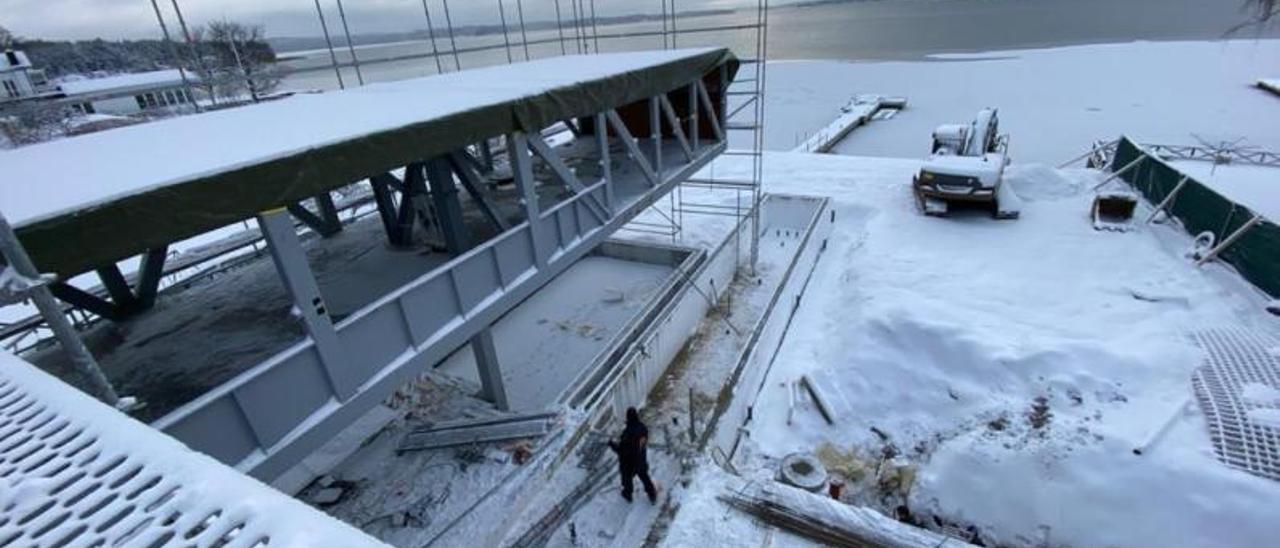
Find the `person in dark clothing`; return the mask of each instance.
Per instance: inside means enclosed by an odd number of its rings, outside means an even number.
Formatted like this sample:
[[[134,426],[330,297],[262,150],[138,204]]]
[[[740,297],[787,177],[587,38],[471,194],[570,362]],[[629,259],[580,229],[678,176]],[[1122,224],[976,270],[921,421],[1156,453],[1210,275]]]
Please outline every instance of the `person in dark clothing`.
[[[633,484],[633,479],[638,476],[642,483],[651,503],[656,502],[657,490],[648,473],[647,454],[647,447],[648,430],[645,424],[641,421],[637,410],[633,407],[626,410],[626,425],[618,442],[610,441],[608,446],[617,454],[622,485],[622,497],[629,502],[632,502]]]

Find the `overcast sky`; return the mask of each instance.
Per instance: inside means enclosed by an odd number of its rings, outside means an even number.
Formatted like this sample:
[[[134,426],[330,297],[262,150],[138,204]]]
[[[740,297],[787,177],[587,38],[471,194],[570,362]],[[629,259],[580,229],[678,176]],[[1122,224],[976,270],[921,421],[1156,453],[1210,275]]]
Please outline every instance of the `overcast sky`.
[[[159,37],[160,33],[150,0],[0,0],[4,7],[0,12],[0,24],[19,36],[30,38],[64,38],[83,39],[100,37],[106,39]],[[264,25],[269,36],[316,36],[320,34],[313,0],[178,0],[187,22],[193,25],[224,17]],[[342,0],[353,34],[366,33],[417,30],[425,27],[421,0]],[[498,0],[450,0],[449,5],[454,24],[496,23],[498,19]],[[645,12],[657,13],[661,10],[662,0],[595,0],[598,17]],[[555,0],[522,0],[526,21],[553,20],[555,16]],[[679,10],[754,5],[754,0],[675,0]],[[443,25],[442,0],[427,0],[438,27]],[[335,0],[319,0],[327,15],[336,25],[337,11]],[[176,20],[172,14],[172,0],[158,0],[165,15],[176,28]],[[509,16],[513,17],[517,0],[505,0]],[[559,0],[566,15],[571,9],[571,0]]]

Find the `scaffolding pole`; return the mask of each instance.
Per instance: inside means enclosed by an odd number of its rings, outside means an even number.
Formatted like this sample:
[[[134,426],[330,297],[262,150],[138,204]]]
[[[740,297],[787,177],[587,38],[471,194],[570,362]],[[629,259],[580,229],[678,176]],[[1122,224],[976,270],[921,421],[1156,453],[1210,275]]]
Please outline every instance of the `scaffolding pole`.
[[[338,62],[336,58],[336,54],[322,9],[319,0],[314,0],[315,6],[320,24],[325,38],[327,47],[331,60],[332,67],[335,73],[340,89],[345,89],[345,86]]]
[[[336,0],[339,11],[339,13],[352,63],[356,73],[359,85],[363,86],[364,82],[359,64],[358,58],[355,51],[343,5],[342,0]]]
[[[119,407],[122,401],[94,358],[82,341],[51,292],[6,218],[0,213],[0,252],[14,272],[31,283],[27,294],[67,355],[74,371],[80,378],[89,394],[109,405]]]

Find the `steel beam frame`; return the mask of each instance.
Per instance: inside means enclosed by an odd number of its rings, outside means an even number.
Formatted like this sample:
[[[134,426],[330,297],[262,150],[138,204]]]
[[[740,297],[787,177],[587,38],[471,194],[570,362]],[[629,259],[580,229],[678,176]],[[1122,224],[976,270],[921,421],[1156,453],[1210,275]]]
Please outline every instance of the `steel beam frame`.
[[[106,265],[95,269],[107,298],[63,282],[50,283],[49,289],[55,297],[73,306],[114,322],[124,321],[148,310],[154,306],[167,256],[167,245],[144,252],[132,288],[127,277],[122,273],[117,264]]]
[[[650,169],[626,184],[626,198],[608,195],[619,182],[609,168],[604,178],[544,211],[539,207],[529,134],[508,135],[508,156],[522,197],[527,219],[335,323],[328,318],[299,244],[283,209],[261,216],[279,272],[304,317],[307,338],[153,423],[157,427],[193,447],[259,478],[272,479],[287,470],[404,384],[468,342],[477,354],[485,395],[501,405],[505,395],[497,360],[489,360],[485,332],[494,322],[722,152],[726,146],[722,140],[696,149],[693,161],[671,166],[660,173]],[[614,111],[595,114],[597,121],[608,120],[633,153],[639,152]],[[398,182],[383,175],[375,177],[375,202],[388,202]],[[443,180],[451,162],[430,162],[433,182]],[[596,144],[604,151],[602,163],[609,165],[607,136],[598,130]],[[400,186],[412,189],[418,177],[412,168]],[[611,204],[604,221],[596,217],[600,203]],[[358,350],[361,359],[350,359]]]
[[[297,219],[322,237],[330,237],[341,231],[343,226],[338,214],[337,208],[331,196],[327,193],[323,193],[312,198],[316,208],[316,212],[312,212],[301,203],[287,205],[287,210]]]

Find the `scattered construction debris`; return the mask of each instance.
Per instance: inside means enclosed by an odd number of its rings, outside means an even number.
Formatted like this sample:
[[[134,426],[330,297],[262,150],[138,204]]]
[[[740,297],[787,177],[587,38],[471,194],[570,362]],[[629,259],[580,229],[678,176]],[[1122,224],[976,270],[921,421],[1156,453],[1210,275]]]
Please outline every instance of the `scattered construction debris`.
[[[732,507],[752,516],[771,526],[780,528],[810,540],[832,546],[902,548],[935,548],[939,546],[962,546],[968,544],[960,540],[920,529],[893,520],[871,509],[846,505],[823,496],[776,484],[767,485],[751,484],[740,490],[728,490],[717,498]]]
[[[556,417],[556,413],[537,413],[526,415],[477,419],[434,423],[424,428],[416,429],[407,433],[397,449],[400,452],[438,448],[544,436],[549,432]]]
[[[793,453],[782,460],[779,470],[779,480],[786,484],[791,485],[812,492],[818,492],[826,485],[828,474],[822,462],[812,454],[806,453]]]
[[[593,494],[604,482],[616,474],[617,467],[613,465],[614,458],[610,458],[605,462],[601,462],[587,474],[586,478],[514,542],[510,546],[514,548],[526,548],[546,546],[554,533],[565,521],[590,500]]]

